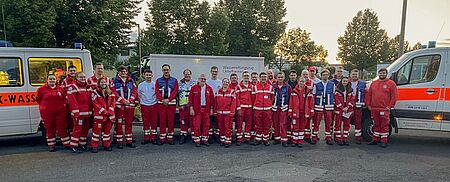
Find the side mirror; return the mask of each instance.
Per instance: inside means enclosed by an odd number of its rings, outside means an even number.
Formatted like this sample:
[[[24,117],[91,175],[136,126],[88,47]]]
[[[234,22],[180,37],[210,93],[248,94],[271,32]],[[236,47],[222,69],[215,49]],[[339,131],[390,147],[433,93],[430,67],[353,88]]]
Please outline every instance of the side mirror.
[[[396,72],[392,72],[390,79],[392,80],[396,83],[398,83],[398,78],[397,80],[398,76],[398,73]]]

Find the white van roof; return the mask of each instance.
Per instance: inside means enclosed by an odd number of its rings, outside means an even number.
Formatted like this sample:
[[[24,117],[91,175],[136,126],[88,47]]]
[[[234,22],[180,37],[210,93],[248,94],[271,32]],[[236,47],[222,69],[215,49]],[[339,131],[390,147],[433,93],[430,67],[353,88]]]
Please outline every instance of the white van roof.
[[[70,52],[78,53],[80,52],[85,53],[89,53],[90,51],[86,49],[80,50],[82,49],[64,48],[37,48],[19,47],[0,47],[0,52],[67,52],[65,53]]]

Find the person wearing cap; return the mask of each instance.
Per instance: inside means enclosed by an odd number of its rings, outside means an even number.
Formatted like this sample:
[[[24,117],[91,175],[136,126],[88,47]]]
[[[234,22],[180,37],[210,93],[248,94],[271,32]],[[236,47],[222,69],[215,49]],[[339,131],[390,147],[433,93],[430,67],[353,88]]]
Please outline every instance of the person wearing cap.
[[[322,80],[316,84],[313,89],[313,93],[315,97],[314,108],[315,111],[314,122],[312,137],[312,144],[317,143],[320,124],[323,115],[325,122],[325,140],[328,145],[332,145],[334,144],[331,137],[332,123],[332,118],[335,102],[335,86],[332,80],[328,80],[330,73],[328,69],[321,70],[321,76]]]
[[[309,74],[309,79],[314,81],[312,82],[315,84],[321,81],[316,75],[317,71],[317,68],[315,66],[311,66],[308,68]]]

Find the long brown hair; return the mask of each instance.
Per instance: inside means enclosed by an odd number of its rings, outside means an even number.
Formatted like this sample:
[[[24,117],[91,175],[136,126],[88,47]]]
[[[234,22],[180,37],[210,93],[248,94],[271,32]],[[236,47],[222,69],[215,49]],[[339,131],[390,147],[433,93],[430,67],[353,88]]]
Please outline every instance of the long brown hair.
[[[103,88],[100,87],[100,83],[103,79],[104,80],[108,81],[106,77],[100,77],[97,82],[97,85],[98,89],[102,90],[102,91],[107,94],[104,96],[108,96],[112,94],[112,93],[108,85],[107,86],[107,87],[103,89]]]
[[[341,92],[344,94],[347,94],[345,93],[343,93],[346,89],[347,93],[348,93],[352,92],[352,87],[350,81],[347,85],[347,86],[344,87],[343,83],[342,85],[342,80],[345,79],[350,79],[347,77],[343,77],[337,86],[337,89]]]

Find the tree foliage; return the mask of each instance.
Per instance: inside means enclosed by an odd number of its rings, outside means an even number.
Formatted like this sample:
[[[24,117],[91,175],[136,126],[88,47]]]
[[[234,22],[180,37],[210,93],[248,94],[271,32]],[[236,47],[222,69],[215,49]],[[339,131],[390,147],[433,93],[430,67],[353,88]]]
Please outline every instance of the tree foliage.
[[[311,39],[310,35],[307,31],[300,28],[294,28],[283,34],[276,44],[275,47],[275,52],[281,59],[277,60],[281,60],[285,59],[295,65],[311,65],[322,66],[325,64],[325,60],[328,55],[328,51],[321,45],[316,45],[314,41]],[[278,62],[276,64],[279,69],[281,69],[283,62],[276,61]]]
[[[338,59],[344,64],[346,68],[355,68],[362,70],[365,68],[373,66],[388,59],[389,53],[389,39],[385,30],[380,28],[378,18],[375,12],[369,9],[362,10],[364,11],[359,11],[355,17],[348,24],[344,34],[338,38]]]

